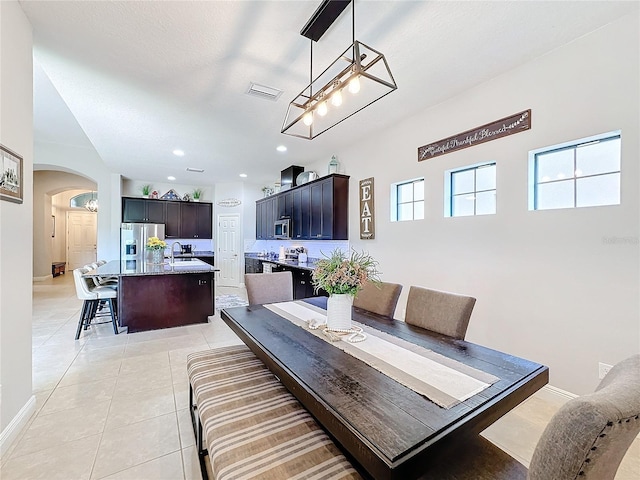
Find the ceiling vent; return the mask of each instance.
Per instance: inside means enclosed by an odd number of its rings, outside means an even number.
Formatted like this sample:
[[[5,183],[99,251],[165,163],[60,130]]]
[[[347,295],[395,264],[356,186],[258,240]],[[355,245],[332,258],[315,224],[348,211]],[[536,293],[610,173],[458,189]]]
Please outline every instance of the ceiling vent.
[[[270,87],[252,82],[251,81],[249,87],[245,93],[249,95],[273,101],[277,101],[283,92],[284,91],[271,87]]]
[[[187,167],[186,170],[187,171],[192,172],[203,173],[204,171],[204,169],[195,168],[191,167]]]

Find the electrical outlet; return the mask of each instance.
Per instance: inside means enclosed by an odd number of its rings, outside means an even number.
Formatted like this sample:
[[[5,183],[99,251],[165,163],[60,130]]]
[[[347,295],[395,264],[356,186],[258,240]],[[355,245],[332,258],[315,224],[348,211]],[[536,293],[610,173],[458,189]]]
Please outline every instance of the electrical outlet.
[[[599,379],[603,379],[607,374],[612,367],[612,365],[607,364],[600,362],[599,363]]]

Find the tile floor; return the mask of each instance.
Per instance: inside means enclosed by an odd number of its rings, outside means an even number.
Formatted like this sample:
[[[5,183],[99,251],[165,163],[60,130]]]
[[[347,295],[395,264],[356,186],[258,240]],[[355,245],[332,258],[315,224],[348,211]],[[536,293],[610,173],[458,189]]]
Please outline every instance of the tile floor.
[[[78,341],[74,339],[81,302],[75,297],[72,275],[64,275],[33,286],[33,387],[37,402],[37,412],[0,461],[0,479],[5,480],[57,479],[162,480],[201,479],[188,410],[188,386],[186,374],[186,357],[188,353],[213,347],[241,343],[217,315],[207,324],[126,335],[114,335],[109,324],[94,327],[83,333]],[[546,395],[537,394],[485,431],[487,437],[527,465],[535,445],[548,420],[561,404]],[[640,441],[636,440],[616,476],[617,480],[640,479]],[[218,294],[230,293],[245,294],[234,289],[219,289]]]

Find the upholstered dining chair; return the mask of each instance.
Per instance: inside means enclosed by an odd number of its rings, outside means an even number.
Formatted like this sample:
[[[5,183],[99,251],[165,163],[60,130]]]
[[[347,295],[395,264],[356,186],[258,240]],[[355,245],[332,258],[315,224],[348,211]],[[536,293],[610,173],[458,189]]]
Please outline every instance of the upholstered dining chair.
[[[354,299],[353,306],[365,310],[384,316],[392,318],[394,314],[399,297],[402,289],[402,285],[393,283],[383,282],[376,283],[372,282],[366,282],[362,289],[359,291]]]
[[[573,479],[596,480],[613,480],[625,454],[640,431],[640,355],[635,355],[614,366],[600,383],[595,392],[568,401],[551,419],[536,446],[528,469],[492,443],[480,436],[439,458],[436,465],[421,479],[456,480],[558,480]]]
[[[293,285],[292,272],[288,271],[282,272],[250,274],[245,274],[245,283],[249,305],[256,305],[270,303],[289,301],[293,300]]]
[[[464,339],[476,299],[468,296],[447,292],[434,290],[411,285],[408,297],[404,322],[458,339]]]

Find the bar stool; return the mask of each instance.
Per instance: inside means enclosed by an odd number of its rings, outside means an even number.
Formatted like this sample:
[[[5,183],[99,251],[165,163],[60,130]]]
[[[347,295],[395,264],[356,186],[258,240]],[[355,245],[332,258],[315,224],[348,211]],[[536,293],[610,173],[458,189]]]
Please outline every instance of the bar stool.
[[[116,321],[117,315],[116,311],[117,303],[117,291],[112,288],[101,286],[92,286],[83,275],[92,269],[80,268],[73,271],[75,287],[78,299],[83,300],[83,306],[81,311],[75,339],[78,340],[83,326],[85,330],[92,324],[92,320],[96,317],[97,312],[100,301],[106,301],[109,306],[111,321],[113,325],[114,333],[118,335],[118,327]],[[99,322],[94,324],[110,323],[108,322]]]

